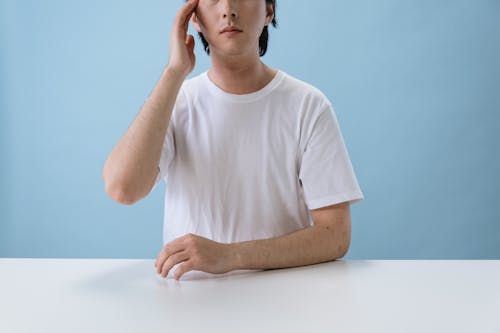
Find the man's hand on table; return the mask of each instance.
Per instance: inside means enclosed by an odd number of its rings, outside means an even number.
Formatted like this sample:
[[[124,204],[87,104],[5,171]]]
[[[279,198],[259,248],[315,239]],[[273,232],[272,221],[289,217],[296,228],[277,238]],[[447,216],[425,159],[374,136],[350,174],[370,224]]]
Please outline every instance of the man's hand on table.
[[[235,269],[235,262],[236,258],[230,248],[230,244],[219,243],[203,237],[193,234],[187,234],[166,244],[158,255],[155,264],[156,270],[162,277],[166,277],[173,266],[179,263],[181,263],[174,272],[174,277],[177,281],[185,273],[192,270],[197,270],[217,274],[225,273]]]

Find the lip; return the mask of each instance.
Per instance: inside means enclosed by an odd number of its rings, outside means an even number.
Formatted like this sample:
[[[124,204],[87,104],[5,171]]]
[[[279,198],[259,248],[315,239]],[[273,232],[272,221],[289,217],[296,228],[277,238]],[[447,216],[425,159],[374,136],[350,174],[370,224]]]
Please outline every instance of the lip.
[[[227,26],[221,30],[220,33],[220,34],[227,33],[233,34],[235,33],[242,32],[242,30],[236,27],[232,26]]]

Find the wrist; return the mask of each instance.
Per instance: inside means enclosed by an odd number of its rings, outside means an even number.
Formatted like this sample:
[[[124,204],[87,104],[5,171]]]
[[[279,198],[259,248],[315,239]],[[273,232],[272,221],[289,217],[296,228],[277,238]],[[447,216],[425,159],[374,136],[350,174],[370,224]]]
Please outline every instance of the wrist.
[[[240,245],[239,243],[228,243],[227,246],[227,251],[229,259],[231,270],[236,270],[243,269],[243,259],[241,254]]]
[[[184,71],[170,66],[167,66],[164,70],[164,74],[170,77],[170,78],[174,78],[178,80],[182,81],[186,78],[188,74]]]

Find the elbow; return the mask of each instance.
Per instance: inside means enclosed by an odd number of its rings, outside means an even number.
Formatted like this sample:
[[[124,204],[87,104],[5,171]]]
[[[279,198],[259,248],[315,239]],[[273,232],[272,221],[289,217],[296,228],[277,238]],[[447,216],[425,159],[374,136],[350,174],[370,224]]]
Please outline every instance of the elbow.
[[[105,189],[105,193],[114,201],[121,204],[126,205],[132,205],[141,199],[135,195],[130,191],[128,186],[126,186],[125,182],[117,180],[108,180],[103,174],[104,185]]]
[[[340,259],[344,257],[348,252],[350,247],[351,241],[351,224],[350,217],[347,221],[349,222],[347,223],[346,224],[346,228],[342,231],[341,236],[342,234],[341,239],[338,245],[338,259]]]
[[[125,190],[119,189],[107,189],[106,187],[106,192],[109,197],[114,201],[121,204],[126,205],[132,205],[139,200],[133,198],[127,194]]]
[[[346,256],[347,252],[348,254],[349,246],[346,247],[340,251],[340,253],[337,258],[337,259],[341,259]]]
[[[335,252],[329,254],[329,259],[326,261],[333,261],[342,259],[347,253],[348,252],[348,248],[336,247],[337,248],[333,251]]]
[[[331,260],[337,260],[341,259],[346,256],[349,250],[350,246],[350,235],[343,235],[346,236],[338,240],[337,241],[331,248],[330,252],[330,256]]]
[[[350,236],[344,243],[344,244],[338,246],[335,260],[340,259],[341,259],[346,256],[350,247]]]
[[[128,193],[123,187],[105,184],[105,191],[108,196],[114,201],[121,204],[126,205],[131,205],[138,201],[138,199],[134,198],[130,195]]]

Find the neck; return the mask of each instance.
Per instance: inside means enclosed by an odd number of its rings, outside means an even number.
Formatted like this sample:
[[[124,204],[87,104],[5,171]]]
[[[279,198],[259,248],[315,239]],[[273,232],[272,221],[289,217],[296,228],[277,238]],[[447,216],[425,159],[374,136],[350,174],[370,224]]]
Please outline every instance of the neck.
[[[240,56],[221,56],[211,53],[211,66],[208,73],[209,78],[220,88],[228,93],[237,94],[248,94],[259,90],[269,83],[274,77],[276,71],[267,66],[261,61],[259,56],[248,57]]]

